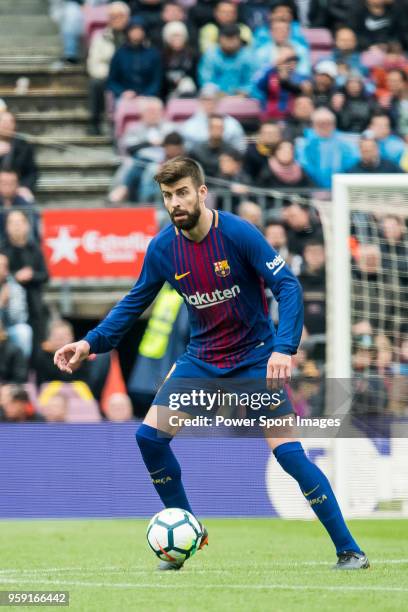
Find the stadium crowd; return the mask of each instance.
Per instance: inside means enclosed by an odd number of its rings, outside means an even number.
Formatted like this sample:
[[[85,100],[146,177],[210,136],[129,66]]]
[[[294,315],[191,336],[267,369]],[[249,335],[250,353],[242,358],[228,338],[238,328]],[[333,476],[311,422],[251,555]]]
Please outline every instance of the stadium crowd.
[[[164,161],[181,154],[191,155],[203,165],[210,188],[209,205],[235,212],[260,228],[271,245],[288,261],[304,288],[305,326],[302,346],[295,359],[295,373],[317,381],[315,390],[309,382],[297,399],[302,414],[318,414],[325,355],[326,305],[324,240],[319,214],[311,204],[312,197],[328,197],[334,173],[402,173],[408,170],[408,0],[336,0],[274,0],[238,2],[230,0],[134,0],[107,3],[102,0],[50,0],[51,15],[60,25],[64,48],[61,64],[85,61],[89,78],[90,134],[97,135],[107,131],[114,136],[114,146],[122,160],[107,197],[109,203],[153,203],[161,209],[161,195],[152,178]],[[79,419],[75,403],[88,404],[89,419],[125,420],[133,413],[127,394],[115,395],[99,410],[102,394],[101,380],[105,380],[111,363],[104,358],[90,362],[70,381],[52,366],[52,352],[74,337],[69,322],[55,319],[49,326],[42,295],[48,276],[40,245],[40,222],[33,208],[38,172],[32,145],[16,134],[16,120],[8,109],[0,108],[0,251],[0,417],[7,421],[44,420],[58,421]],[[407,376],[408,334],[406,303],[408,241],[405,220],[390,214],[380,219],[368,216],[353,219],[353,357],[355,373]],[[379,287],[393,295],[401,325],[388,330],[380,313]],[[129,391],[132,398],[148,400],[154,387]],[[106,3],[104,17],[92,29],[92,13]],[[367,316],[362,304],[367,298],[367,286],[373,306]],[[383,279],[385,270],[393,269],[392,286]],[[277,306],[270,295],[271,314],[276,321]],[[381,240],[371,245],[372,225]],[[388,398],[384,405],[402,411]]]

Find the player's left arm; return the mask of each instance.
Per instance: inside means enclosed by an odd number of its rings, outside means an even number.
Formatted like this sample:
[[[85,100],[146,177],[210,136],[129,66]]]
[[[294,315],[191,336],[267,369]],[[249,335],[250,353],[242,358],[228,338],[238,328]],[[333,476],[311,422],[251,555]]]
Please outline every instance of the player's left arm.
[[[279,305],[279,322],[275,338],[274,349],[268,363],[268,378],[283,380],[289,380],[291,376],[291,356],[296,354],[303,328],[303,299],[302,290],[299,282],[284,260],[268,243],[260,232],[253,225],[245,223],[245,227],[241,234],[242,246],[249,262],[270,288]]]

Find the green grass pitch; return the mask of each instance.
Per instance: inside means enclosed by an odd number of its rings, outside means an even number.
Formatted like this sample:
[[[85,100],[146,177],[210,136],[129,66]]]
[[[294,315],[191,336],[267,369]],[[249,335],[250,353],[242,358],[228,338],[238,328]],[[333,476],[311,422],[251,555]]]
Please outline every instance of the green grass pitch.
[[[408,610],[408,520],[350,521],[351,528],[372,561],[371,570],[354,572],[334,572],[330,569],[335,560],[331,543],[319,523],[270,519],[210,519],[205,521],[210,534],[210,545],[191,559],[180,572],[159,573],[155,571],[157,560],[148,547],[145,537],[147,520],[0,521],[0,590],[66,590],[70,592],[70,610],[87,612],[172,611],[297,612],[363,611],[382,612]]]

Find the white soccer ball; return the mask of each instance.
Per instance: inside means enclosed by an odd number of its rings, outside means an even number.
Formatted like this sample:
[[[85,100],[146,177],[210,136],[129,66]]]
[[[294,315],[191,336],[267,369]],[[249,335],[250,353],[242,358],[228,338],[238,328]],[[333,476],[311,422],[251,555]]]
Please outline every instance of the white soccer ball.
[[[170,561],[184,561],[193,556],[201,543],[202,531],[200,524],[192,514],[185,510],[178,508],[166,508],[153,516],[148,526],[146,535],[149,546],[161,560]]]

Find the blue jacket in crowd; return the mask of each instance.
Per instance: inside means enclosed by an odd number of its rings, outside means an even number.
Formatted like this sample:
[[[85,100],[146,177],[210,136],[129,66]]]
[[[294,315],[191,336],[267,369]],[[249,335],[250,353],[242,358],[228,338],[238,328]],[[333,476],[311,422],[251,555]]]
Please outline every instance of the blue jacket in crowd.
[[[306,137],[298,141],[296,148],[297,159],[302,167],[312,180],[319,186],[326,189],[330,189],[332,184],[332,178],[333,174],[347,172],[359,159],[359,155],[358,146],[349,141],[340,133],[335,130],[329,138],[323,138],[317,135],[315,131],[311,129],[306,131]]]
[[[203,54],[200,60],[198,71],[200,85],[202,86],[208,83],[216,84],[223,93],[230,95],[234,95],[240,92],[248,93],[251,83],[251,79],[253,72],[253,57],[250,48],[242,47],[236,54],[225,54],[218,44]]]
[[[107,89],[113,92],[114,96],[118,98],[125,91],[130,90],[135,92],[139,95],[150,96],[158,96],[161,90],[162,68],[160,53],[155,48],[151,48],[144,45],[134,46],[126,43],[117,50],[112,59],[107,84]]]

